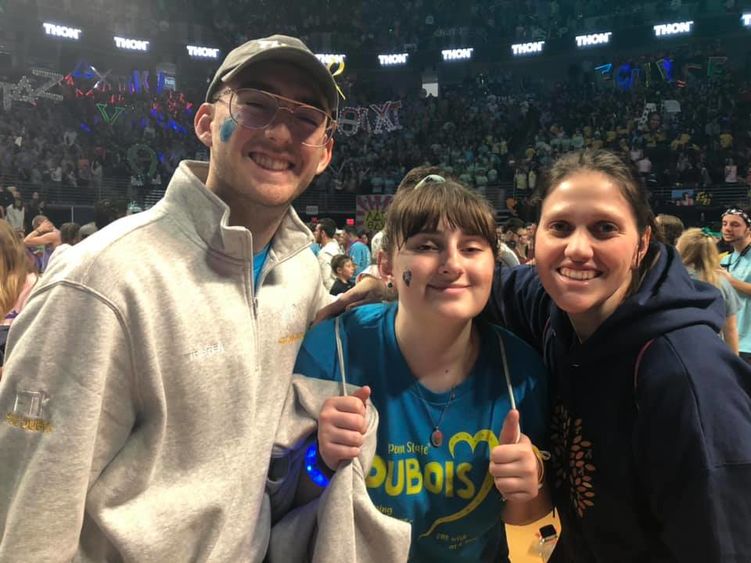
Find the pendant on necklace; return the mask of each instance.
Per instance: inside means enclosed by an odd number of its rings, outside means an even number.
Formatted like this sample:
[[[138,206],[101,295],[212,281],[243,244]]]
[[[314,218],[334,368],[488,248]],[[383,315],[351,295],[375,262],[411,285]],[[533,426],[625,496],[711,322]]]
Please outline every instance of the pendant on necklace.
[[[443,441],[443,434],[437,426],[433,431],[430,436],[430,441],[433,446],[437,448],[441,446]]]

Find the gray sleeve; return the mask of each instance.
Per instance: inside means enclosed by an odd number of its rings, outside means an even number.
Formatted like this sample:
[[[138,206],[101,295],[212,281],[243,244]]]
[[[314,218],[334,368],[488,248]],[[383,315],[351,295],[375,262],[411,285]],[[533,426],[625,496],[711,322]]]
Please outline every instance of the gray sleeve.
[[[726,318],[727,317],[737,314],[741,307],[740,299],[736,291],[732,286],[729,281],[722,277],[719,277],[720,283],[719,288],[722,294],[724,301]]]
[[[88,491],[106,466],[125,443],[135,419],[132,396],[130,348],[118,315],[107,303],[80,287],[58,284],[35,293],[14,323],[9,336],[7,359],[0,385],[0,452],[0,527],[5,528],[0,538],[0,561],[71,561],[78,548]]]
[[[515,253],[506,245],[502,243],[499,243],[499,248],[498,261],[502,263],[505,266],[510,268],[516,266],[520,265],[519,259]]]

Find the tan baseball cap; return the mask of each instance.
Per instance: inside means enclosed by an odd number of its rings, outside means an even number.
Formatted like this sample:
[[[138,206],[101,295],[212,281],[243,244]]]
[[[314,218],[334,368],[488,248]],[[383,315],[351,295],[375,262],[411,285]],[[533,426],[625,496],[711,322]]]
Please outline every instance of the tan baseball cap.
[[[300,39],[283,35],[273,35],[268,37],[249,41],[231,51],[226,57],[215,74],[207,90],[206,101],[210,101],[223,84],[229,81],[251,64],[269,60],[289,62],[307,71],[325,97],[326,109],[336,118],[338,106],[338,92],[336,84],[330,71]]]

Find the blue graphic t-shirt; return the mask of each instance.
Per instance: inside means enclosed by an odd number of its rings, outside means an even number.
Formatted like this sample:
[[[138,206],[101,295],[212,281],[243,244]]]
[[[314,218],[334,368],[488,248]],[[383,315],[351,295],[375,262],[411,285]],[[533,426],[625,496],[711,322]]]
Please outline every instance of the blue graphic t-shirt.
[[[500,358],[498,334],[503,337],[517,407],[520,411],[522,430],[538,447],[545,447],[548,404],[546,373],[540,358],[532,348],[505,330],[485,324],[478,324],[481,335],[481,352],[469,377],[456,387],[454,400],[449,403],[450,393],[433,393],[420,385],[412,375],[398,346],[395,334],[396,304],[376,304],[357,308],[342,315],[342,335],[348,383],[372,386],[372,400],[380,415],[376,455],[366,481],[372,501],[382,513],[412,523],[412,544],[410,561],[506,561],[508,553],[502,517],[503,503],[488,472],[490,450],[495,444],[511,404]],[[307,334],[297,359],[294,372],[325,379],[339,379],[333,320],[317,325]],[[434,424],[439,420],[444,444],[434,448],[429,441]]]

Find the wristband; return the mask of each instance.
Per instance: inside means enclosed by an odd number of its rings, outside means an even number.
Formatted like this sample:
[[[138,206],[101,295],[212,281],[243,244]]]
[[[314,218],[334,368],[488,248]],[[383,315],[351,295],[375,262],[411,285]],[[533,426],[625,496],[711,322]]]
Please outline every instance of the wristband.
[[[313,442],[309,447],[305,455],[305,469],[309,477],[313,483],[322,488],[325,488],[329,483],[329,479],[319,467],[317,462],[318,454],[318,447],[316,442]]]

